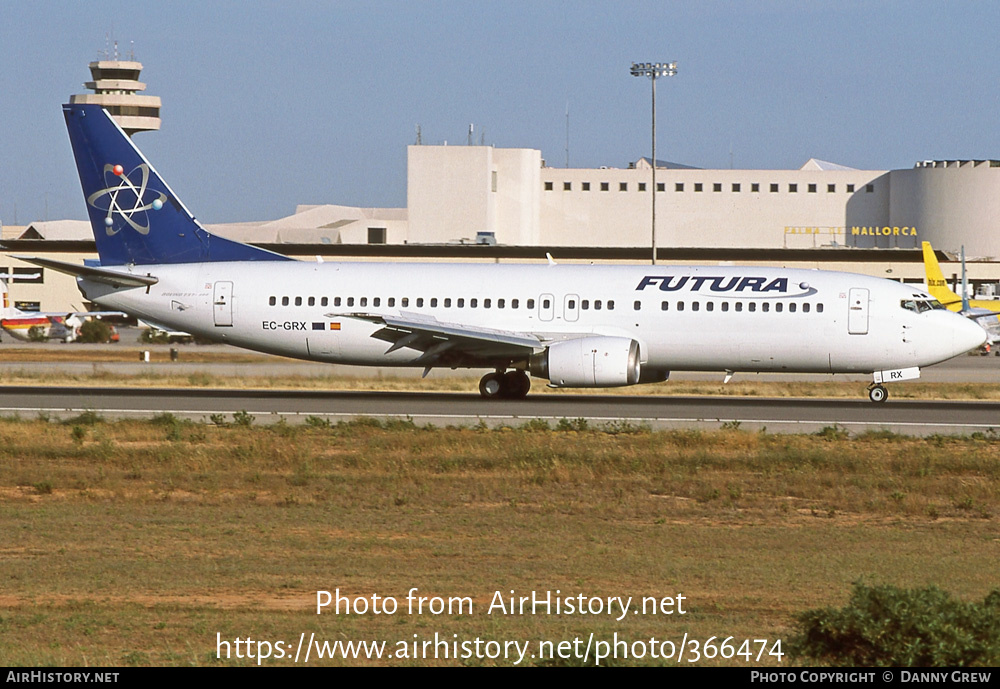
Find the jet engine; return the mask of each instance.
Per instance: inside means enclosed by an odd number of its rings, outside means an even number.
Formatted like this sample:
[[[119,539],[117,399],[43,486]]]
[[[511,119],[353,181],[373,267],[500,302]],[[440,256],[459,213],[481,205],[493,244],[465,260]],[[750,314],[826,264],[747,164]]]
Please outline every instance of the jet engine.
[[[542,352],[531,357],[529,361],[529,370],[533,376],[548,379],[554,387],[616,387],[636,384],[640,378],[640,363],[639,346],[636,341],[626,337],[593,336],[554,343]]]

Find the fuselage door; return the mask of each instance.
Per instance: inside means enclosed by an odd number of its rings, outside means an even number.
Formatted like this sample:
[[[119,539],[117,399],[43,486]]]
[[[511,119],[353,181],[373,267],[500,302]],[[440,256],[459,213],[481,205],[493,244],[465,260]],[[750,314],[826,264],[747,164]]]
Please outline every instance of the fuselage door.
[[[851,288],[849,292],[848,334],[855,334],[862,335],[868,333],[869,323],[869,290],[862,288]]]
[[[233,283],[230,281],[218,281],[214,283],[213,305],[214,315],[214,322],[216,326],[230,327],[233,325],[232,310],[232,301]]]
[[[570,294],[565,296],[563,313],[564,319],[568,322],[577,322],[579,315],[579,297],[575,294]]]
[[[554,316],[554,298],[552,294],[542,294],[539,298],[539,302],[538,306],[539,310],[539,319],[542,321],[552,321]]]

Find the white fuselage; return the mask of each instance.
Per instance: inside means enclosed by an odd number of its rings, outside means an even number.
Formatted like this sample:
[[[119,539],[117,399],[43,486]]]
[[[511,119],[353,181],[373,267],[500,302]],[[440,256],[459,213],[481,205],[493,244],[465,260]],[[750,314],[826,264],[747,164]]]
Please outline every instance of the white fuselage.
[[[643,369],[826,372],[865,372],[934,364],[975,347],[982,341],[982,328],[957,315],[941,309],[918,312],[900,307],[902,301],[925,295],[921,290],[890,281],[847,273],[748,267],[351,263],[311,263],[292,261],[156,265],[152,272],[159,281],[148,288],[114,288],[80,278],[84,295],[106,308],[120,309],[145,320],[245,348],[296,358],[348,364],[394,366],[420,365],[421,352],[403,347],[391,352],[388,342],[373,335],[384,327],[350,314],[416,314],[448,324],[534,334],[546,342],[589,334],[631,338],[638,342]],[[466,361],[457,365],[493,367],[493,361]],[[145,275],[141,265],[120,270]]]

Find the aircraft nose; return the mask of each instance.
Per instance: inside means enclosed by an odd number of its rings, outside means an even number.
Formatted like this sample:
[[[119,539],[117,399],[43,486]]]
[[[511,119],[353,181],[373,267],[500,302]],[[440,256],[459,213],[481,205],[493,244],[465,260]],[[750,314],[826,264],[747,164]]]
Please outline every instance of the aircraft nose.
[[[957,318],[952,329],[954,349],[954,355],[958,355],[969,351],[979,347],[987,340],[987,334],[984,328],[974,321],[956,314]]]

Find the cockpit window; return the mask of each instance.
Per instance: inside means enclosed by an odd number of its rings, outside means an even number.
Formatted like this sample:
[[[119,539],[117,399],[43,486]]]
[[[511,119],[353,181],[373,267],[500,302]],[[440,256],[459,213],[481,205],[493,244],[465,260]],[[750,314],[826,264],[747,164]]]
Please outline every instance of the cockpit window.
[[[906,300],[901,300],[900,304],[903,309],[909,310],[915,313],[920,313],[933,310],[946,308],[938,300],[932,299],[908,299]]]

